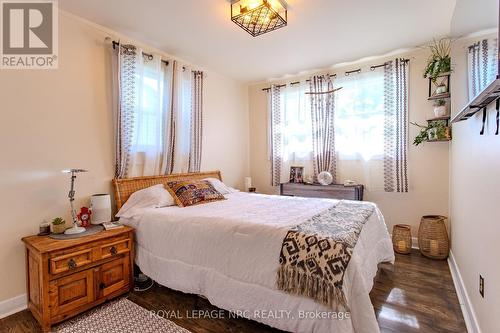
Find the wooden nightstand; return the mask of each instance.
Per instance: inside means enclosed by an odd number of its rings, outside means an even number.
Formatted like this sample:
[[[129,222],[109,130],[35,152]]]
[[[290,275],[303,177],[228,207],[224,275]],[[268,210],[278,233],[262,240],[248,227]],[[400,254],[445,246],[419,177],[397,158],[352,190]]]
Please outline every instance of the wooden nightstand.
[[[133,228],[125,227],[102,232],[80,238],[68,240],[57,240],[44,236],[29,236],[22,239],[26,247],[26,261],[28,308],[39,322],[44,332],[50,331],[51,325],[65,320],[106,301],[129,291],[133,286]]]

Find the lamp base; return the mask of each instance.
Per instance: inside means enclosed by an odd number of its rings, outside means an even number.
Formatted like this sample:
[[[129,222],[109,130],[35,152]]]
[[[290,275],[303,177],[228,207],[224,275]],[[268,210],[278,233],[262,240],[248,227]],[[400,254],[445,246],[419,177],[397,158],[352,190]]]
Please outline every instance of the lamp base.
[[[81,233],[86,231],[86,228],[77,226],[78,225],[74,225],[74,226],[66,230],[65,230],[64,234],[76,234]]]

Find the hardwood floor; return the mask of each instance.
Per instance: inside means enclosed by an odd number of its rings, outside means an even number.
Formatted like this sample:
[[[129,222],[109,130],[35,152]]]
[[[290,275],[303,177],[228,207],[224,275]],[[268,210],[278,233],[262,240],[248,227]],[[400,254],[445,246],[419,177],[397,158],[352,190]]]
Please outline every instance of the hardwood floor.
[[[449,268],[446,260],[432,260],[423,256],[414,249],[411,255],[402,255],[396,254],[396,262],[393,272],[382,270],[370,294],[376,313],[381,332],[403,332],[407,333],[418,332],[467,332]]]
[[[396,263],[393,271],[381,270],[370,296],[376,312],[381,332],[396,332],[401,333],[424,332],[467,332],[446,260],[436,261],[425,258],[417,251],[413,251],[411,255],[396,255]],[[134,292],[129,295],[129,299],[150,310],[178,310],[180,314],[184,314],[188,311],[197,310],[209,311],[218,309],[205,300],[196,296],[178,292],[157,285],[148,291],[140,293]],[[228,318],[227,314],[221,319],[189,318],[183,315],[176,318],[171,314],[169,319],[181,326],[195,333],[213,333],[232,332],[244,333],[248,332],[277,333],[281,331],[269,327],[252,321],[240,318]],[[0,320],[0,332],[40,332],[40,328],[29,311],[25,310]]]

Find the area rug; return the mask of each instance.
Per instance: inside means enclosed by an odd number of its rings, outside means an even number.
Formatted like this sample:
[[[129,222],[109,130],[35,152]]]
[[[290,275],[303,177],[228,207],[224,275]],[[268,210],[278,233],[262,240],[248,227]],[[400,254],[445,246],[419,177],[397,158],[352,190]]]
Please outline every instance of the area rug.
[[[82,315],[55,327],[55,332],[60,333],[155,333],[159,332],[166,333],[191,333],[187,330],[180,327],[168,320],[152,314],[146,309],[125,298],[105,304]]]

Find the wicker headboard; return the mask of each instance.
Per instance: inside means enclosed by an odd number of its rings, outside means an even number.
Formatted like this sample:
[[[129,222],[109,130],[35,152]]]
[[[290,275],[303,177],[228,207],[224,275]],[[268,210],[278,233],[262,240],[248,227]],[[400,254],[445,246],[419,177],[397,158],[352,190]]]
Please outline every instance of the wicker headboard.
[[[208,171],[210,172],[184,173],[156,176],[150,176],[119,179],[113,179],[112,181],[114,189],[116,207],[118,211],[123,204],[127,201],[131,194],[139,190],[158,184],[165,184],[170,181],[193,180],[208,178],[216,178],[222,181],[220,171]]]

